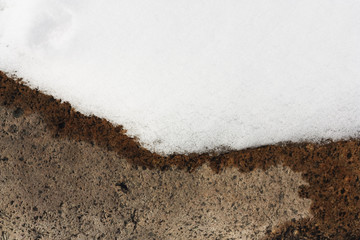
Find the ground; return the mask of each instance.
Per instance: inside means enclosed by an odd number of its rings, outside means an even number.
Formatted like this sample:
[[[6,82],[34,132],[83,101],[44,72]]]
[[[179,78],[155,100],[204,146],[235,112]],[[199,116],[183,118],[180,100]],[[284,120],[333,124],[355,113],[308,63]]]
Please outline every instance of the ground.
[[[356,139],[336,142],[312,143],[287,143],[244,150],[215,153],[161,156],[141,148],[135,139],[127,138],[123,129],[95,116],[85,116],[77,112],[67,103],[63,103],[35,90],[30,89],[19,82],[0,74],[0,231],[3,239],[299,239],[360,239],[360,141]]]

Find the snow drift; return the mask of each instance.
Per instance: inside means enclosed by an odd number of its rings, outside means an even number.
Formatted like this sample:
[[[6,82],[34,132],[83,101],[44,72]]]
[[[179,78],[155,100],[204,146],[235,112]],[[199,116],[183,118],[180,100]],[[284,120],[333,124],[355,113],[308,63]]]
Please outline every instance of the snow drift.
[[[0,0],[0,69],[12,73],[27,80],[29,85],[69,102],[82,112],[106,118],[125,127],[129,135],[138,137],[142,145],[153,151],[166,154],[173,153],[200,152],[223,147],[239,149],[284,141],[294,141],[349,138],[360,136],[360,0],[305,0],[301,1],[289,0],[224,0],[191,0],[127,1],[109,0],[105,1],[55,0]]]

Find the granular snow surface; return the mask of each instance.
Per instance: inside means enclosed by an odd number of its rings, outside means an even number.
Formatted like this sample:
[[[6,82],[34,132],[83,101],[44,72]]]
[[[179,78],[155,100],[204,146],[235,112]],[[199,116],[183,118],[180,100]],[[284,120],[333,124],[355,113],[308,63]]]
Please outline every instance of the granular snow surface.
[[[86,0],[0,0],[0,70],[23,77],[29,85],[70,103],[83,113],[97,115],[124,126],[130,136],[137,136],[142,145],[152,151],[164,154],[198,152],[221,148],[239,149],[280,142],[347,138],[360,136],[360,0],[273,0],[190,0],[126,1],[110,0],[104,1]]]

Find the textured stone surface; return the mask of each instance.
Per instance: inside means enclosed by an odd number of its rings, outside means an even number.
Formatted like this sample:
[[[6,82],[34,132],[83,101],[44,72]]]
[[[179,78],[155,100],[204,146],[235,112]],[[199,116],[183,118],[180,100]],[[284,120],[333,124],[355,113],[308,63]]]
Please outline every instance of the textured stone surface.
[[[133,166],[113,153],[84,142],[65,139],[55,139],[51,137],[41,117],[35,114],[25,117],[22,111],[0,107],[0,114],[0,227],[3,234],[13,239],[240,239],[259,239],[272,230],[278,224],[291,220],[309,217],[311,200],[299,198],[299,186],[306,183],[301,178],[300,173],[295,173],[287,167],[280,166],[272,167],[265,171],[257,169],[249,173],[240,173],[236,168],[227,168],[219,174],[215,174],[206,164],[191,173],[174,168],[162,171]]]
[[[254,148],[232,151],[224,149],[219,152],[176,154],[165,156],[155,154],[144,148],[134,139],[126,135],[126,130],[119,126],[115,126],[105,119],[94,116],[87,116],[80,113],[69,104],[39,91],[28,87],[13,77],[9,77],[0,71],[0,105],[9,109],[7,115],[16,117],[2,127],[9,129],[4,131],[5,135],[14,135],[18,130],[15,119],[24,115],[28,118],[34,113],[41,115],[41,122],[46,124],[46,132],[59,141],[63,139],[90,144],[116,153],[133,166],[139,167],[139,171],[144,167],[163,171],[178,168],[182,169],[187,172],[192,172],[206,164],[216,173],[232,168],[236,168],[243,173],[248,173],[260,169],[264,171],[280,165],[288,167],[293,171],[302,174],[302,178],[310,185],[301,185],[299,193],[302,198],[312,199],[311,212],[312,217],[288,221],[279,225],[271,232],[267,231],[265,239],[333,239],[356,240],[360,238],[360,139],[351,139],[334,142],[326,141],[319,143],[310,142],[298,143],[282,143]],[[20,134],[31,134],[36,136],[32,128],[25,128]],[[1,161],[7,162],[10,158],[3,156]],[[125,189],[123,183],[119,182],[117,185]],[[3,236],[7,236],[7,232],[3,232]],[[49,138],[49,142],[55,139]]]

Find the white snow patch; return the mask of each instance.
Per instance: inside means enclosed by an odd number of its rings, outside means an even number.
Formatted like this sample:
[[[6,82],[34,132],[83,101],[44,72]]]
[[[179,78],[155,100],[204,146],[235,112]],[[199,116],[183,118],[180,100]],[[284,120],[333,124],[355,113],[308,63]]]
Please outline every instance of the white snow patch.
[[[346,138],[359,136],[360,126],[360,0],[206,0],[167,0],[147,1],[143,0],[127,1],[109,0],[105,1],[87,0],[0,0],[0,70],[14,72],[28,80],[30,85],[71,103],[80,111],[106,118],[117,124],[123,124],[130,136],[138,136],[143,145],[153,151],[166,154],[174,152],[199,152],[224,146],[234,149],[239,149],[284,141],[293,141]]]

